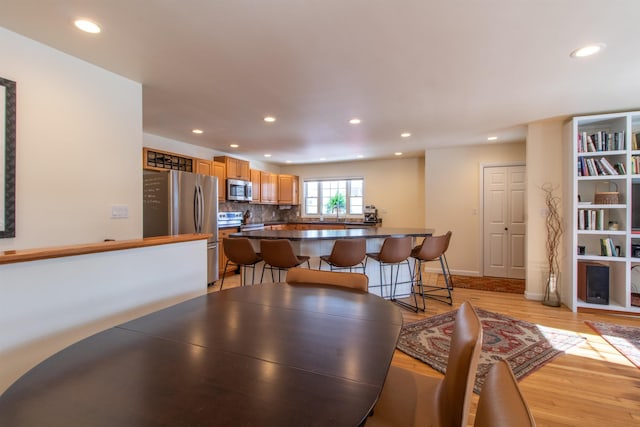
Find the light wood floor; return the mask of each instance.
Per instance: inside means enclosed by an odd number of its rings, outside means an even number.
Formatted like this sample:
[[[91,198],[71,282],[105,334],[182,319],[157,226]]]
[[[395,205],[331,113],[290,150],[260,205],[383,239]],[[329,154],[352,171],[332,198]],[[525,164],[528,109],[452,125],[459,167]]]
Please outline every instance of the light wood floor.
[[[474,306],[549,327],[575,331],[586,338],[585,342],[553,360],[520,381],[519,385],[531,409],[538,426],[640,426],[640,371],[583,322],[587,319],[640,327],[640,318],[600,313],[573,313],[565,307],[555,308],[543,306],[540,302],[526,300],[522,295],[464,289],[454,289],[454,308],[467,299]],[[443,376],[427,365],[397,350],[392,363],[430,376]],[[450,306],[439,302],[428,301],[426,314],[415,314],[406,310],[402,310],[405,323],[451,310]],[[239,286],[239,276],[232,276],[225,279],[224,288]],[[470,426],[473,422],[478,397],[474,393]],[[209,291],[218,291],[220,286],[218,281]]]

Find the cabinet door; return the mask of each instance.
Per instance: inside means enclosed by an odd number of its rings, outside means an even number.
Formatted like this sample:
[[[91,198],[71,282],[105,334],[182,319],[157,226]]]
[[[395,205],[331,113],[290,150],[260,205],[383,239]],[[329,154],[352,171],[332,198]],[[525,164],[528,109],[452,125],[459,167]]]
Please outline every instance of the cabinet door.
[[[291,175],[286,175],[278,175],[278,203],[281,204],[298,205],[298,177]]]
[[[265,204],[273,204],[277,203],[277,175],[267,172],[262,171],[260,176],[261,182],[261,202]]]
[[[225,164],[220,162],[215,161],[212,162],[213,168],[213,175],[218,178],[218,201],[226,201],[226,168]]]
[[[236,159],[237,162],[236,171],[237,174],[239,179],[250,180],[251,180],[250,167],[250,165],[248,161],[247,161]]]
[[[227,157],[225,162],[226,170],[227,177],[230,178],[237,179],[238,177],[238,164],[236,159],[231,158]]]
[[[195,159],[196,173],[206,175],[213,175],[212,165],[212,161],[203,159]]]
[[[250,174],[252,185],[252,203],[260,203],[261,199],[261,171],[253,169],[251,169]]]

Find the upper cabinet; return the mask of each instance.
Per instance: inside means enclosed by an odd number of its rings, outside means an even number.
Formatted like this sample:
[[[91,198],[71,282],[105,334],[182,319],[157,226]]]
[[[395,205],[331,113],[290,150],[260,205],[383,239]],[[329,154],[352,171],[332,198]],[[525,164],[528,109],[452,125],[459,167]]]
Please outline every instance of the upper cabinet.
[[[143,148],[143,169],[160,170],[176,170],[190,172],[194,172],[193,158],[149,148]]]
[[[260,203],[261,199],[261,170],[251,169],[250,174],[252,185],[252,199],[251,203]]]
[[[227,156],[218,156],[214,157],[215,161],[224,163],[226,168],[226,178],[246,180],[251,180],[250,171],[250,166],[248,161],[242,160]]]
[[[226,175],[226,167],[224,163],[213,161],[212,163],[213,175],[218,178],[218,201],[226,201],[226,183],[225,179]]]
[[[260,202],[263,204],[278,204],[278,194],[277,190],[278,180],[278,175],[270,172],[262,171],[260,173]]]
[[[195,160],[194,158],[195,164],[195,172],[199,174],[208,175],[213,175],[212,165],[212,161],[204,159],[200,159],[196,158]]]
[[[278,176],[278,204],[298,205],[298,176],[282,174]]]

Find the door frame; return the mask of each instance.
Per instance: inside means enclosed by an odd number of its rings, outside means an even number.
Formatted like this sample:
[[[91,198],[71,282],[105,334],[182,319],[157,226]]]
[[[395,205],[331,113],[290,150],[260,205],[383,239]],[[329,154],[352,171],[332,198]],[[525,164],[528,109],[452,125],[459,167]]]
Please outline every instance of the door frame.
[[[483,255],[480,259],[480,276],[485,277],[484,265],[485,267],[484,258],[484,241],[485,237],[484,222],[484,176],[485,168],[502,167],[524,166],[526,171],[526,162],[522,161],[515,161],[511,162],[485,163],[480,163],[479,175],[479,214],[478,212],[481,237],[478,242],[479,248],[479,253]],[[528,230],[528,220],[527,222],[527,232]],[[525,267],[526,272],[527,267]]]

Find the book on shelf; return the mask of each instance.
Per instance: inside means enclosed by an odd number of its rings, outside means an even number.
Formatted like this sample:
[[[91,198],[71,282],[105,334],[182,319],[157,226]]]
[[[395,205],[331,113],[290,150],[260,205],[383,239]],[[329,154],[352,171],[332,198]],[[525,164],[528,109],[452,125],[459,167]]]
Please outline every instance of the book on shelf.
[[[636,133],[633,133],[632,136],[632,150],[639,150],[640,148],[640,132]]]
[[[618,173],[610,162],[604,157],[600,158],[600,163],[602,167],[606,172],[607,174],[612,175],[618,175]]]
[[[625,149],[625,131],[611,132],[599,131],[591,134],[585,131],[578,133],[578,152],[620,151]]]
[[[578,209],[578,230],[604,230],[604,219],[605,213],[604,209]]]
[[[611,256],[615,257],[619,256],[616,248],[611,238],[602,238],[600,239],[601,251],[601,256]]]

